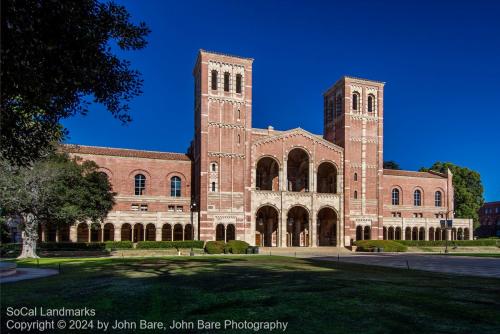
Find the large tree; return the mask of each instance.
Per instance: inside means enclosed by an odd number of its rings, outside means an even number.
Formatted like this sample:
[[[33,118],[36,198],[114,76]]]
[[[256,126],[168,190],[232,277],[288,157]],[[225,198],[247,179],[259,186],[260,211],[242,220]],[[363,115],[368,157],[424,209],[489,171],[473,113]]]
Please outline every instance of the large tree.
[[[436,162],[429,168],[421,168],[420,171],[426,171],[431,170],[443,173],[446,173],[449,168],[453,175],[454,199],[454,204],[455,216],[458,218],[473,218],[475,227],[477,227],[479,221],[478,210],[484,203],[482,182],[479,173],[468,168],[459,166],[448,162]]]
[[[141,93],[142,82],[139,72],[130,68],[129,62],[116,56],[110,47],[113,41],[121,50],[135,50],[144,48],[147,43],[145,38],[150,31],[144,23],[133,24],[126,8],[111,1],[101,2],[94,0],[66,0],[62,1],[40,0],[3,0],[2,4],[1,27],[1,79],[2,84],[0,126],[0,156],[16,164],[25,165],[47,154],[53,143],[62,140],[68,132],[60,123],[62,119],[78,114],[87,114],[91,102],[102,104],[115,117],[123,122],[130,122],[128,102]]]
[[[388,161],[384,161],[383,164],[383,168],[386,169],[400,170],[400,167],[398,163],[392,160]]]
[[[23,243],[22,252],[19,258],[36,257],[36,247],[38,224],[43,222],[54,224],[72,224],[78,221],[89,221],[98,222],[102,221],[113,207],[115,193],[112,192],[110,183],[106,175],[98,171],[98,167],[93,161],[81,161],[75,158],[71,159],[66,154],[55,154],[44,160],[36,162],[30,167],[20,167],[14,166],[5,160],[0,160],[0,204],[2,208],[2,214],[7,217],[21,218],[21,226]]]

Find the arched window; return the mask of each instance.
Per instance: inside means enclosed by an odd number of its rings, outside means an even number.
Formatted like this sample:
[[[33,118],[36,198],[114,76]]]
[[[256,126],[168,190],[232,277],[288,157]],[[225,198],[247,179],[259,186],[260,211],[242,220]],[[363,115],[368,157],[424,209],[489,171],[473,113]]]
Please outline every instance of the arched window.
[[[414,206],[421,206],[421,191],[417,189],[417,190],[414,191]]]
[[[238,114],[238,119],[241,119],[241,111],[239,108],[237,112]]]
[[[216,191],[216,182],[212,182],[211,185],[211,191],[214,192]]]
[[[355,111],[359,110],[359,94],[358,92],[354,92],[352,96],[352,109]]]
[[[236,77],[236,93],[241,93],[242,91],[242,78],[241,74],[237,74]]]
[[[177,176],[175,176],[171,178],[171,196],[174,197],[180,197],[181,195],[181,179]]]
[[[339,94],[336,98],[336,114],[339,115],[342,113],[343,106],[342,105],[342,96],[340,95]]]
[[[374,99],[373,95],[369,95],[367,101],[368,112],[373,112],[374,110]]]
[[[357,181],[358,180],[358,176],[357,173],[354,173],[354,181]]]
[[[357,199],[358,198],[358,194],[357,191],[354,191],[354,199]]]
[[[241,140],[241,138],[239,134],[237,136],[237,143],[240,144]]]
[[[400,193],[399,189],[395,188],[392,191],[392,205],[399,205],[400,203]]]
[[[230,76],[229,72],[225,72],[224,75],[224,91],[228,92],[229,90],[229,82]]]
[[[142,174],[138,174],[134,176],[135,182],[135,195],[142,195],[145,193],[146,181],[146,177]]]
[[[436,191],[435,194],[435,206],[437,207],[441,207],[442,205],[442,193],[440,191]]]
[[[216,172],[217,170],[217,165],[214,161],[212,164],[211,162],[211,170],[212,172]]]
[[[211,73],[211,89],[213,90],[217,90],[217,81],[218,72],[216,70],[212,70]]]

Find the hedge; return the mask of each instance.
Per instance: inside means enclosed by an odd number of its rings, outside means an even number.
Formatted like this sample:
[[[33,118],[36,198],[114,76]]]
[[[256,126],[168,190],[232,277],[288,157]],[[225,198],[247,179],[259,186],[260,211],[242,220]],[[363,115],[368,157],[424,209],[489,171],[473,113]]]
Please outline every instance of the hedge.
[[[37,249],[52,251],[63,250],[104,250],[106,247],[105,243],[95,242],[88,243],[84,242],[43,242],[37,244]]]
[[[105,242],[105,248],[108,249],[129,249],[133,248],[133,244],[132,241],[109,241]]]
[[[383,248],[383,252],[404,252],[407,250],[407,246],[391,240],[359,240],[355,242],[358,251],[371,251],[377,248]]]
[[[205,245],[205,251],[209,254],[221,254],[224,252],[226,245],[223,241],[208,241]]]
[[[178,249],[187,248],[203,248],[205,242],[201,240],[186,240],[184,241],[144,241],[138,242],[136,248],[139,249],[169,249],[174,248]]]
[[[231,240],[226,244],[226,248],[227,252],[229,252],[233,254],[245,254],[247,249],[249,246],[249,244],[247,242],[239,240]]]
[[[480,239],[476,240],[448,240],[448,245],[465,246],[495,246],[500,245],[500,241],[493,239]],[[438,247],[442,246],[443,248],[446,244],[446,241],[444,240],[424,241],[426,240],[393,240],[396,242],[407,246],[422,247]]]

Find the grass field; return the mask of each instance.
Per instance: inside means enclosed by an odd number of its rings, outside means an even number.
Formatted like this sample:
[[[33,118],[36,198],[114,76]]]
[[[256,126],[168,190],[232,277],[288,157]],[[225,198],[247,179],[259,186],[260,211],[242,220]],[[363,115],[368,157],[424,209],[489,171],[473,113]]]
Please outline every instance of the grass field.
[[[163,321],[169,323],[173,320],[223,320],[227,319],[257,321],[280,320],[289,322],[287,333],[489,333],[500,333],[500,280],[439,274],[425,272],[272,256],[206,257],[133,258],[125,259],[110,258],[100,259],[41,259],[40,267],[56,267],[61,264],[62,273],[56,276],[35,280],[1,285],[2,315],[4,327],[7,306],[41,306],[49,308],[76,308],[87,307],[96,309],[95,319],[111,321],[117,319]],[[34,261],[22,261],[19,265],[33,265]],[[192,330],[183,333],[197,332]]]
[[[449,253],[446,255],[457,256],[464,256],[481,257],[500,257],[500,253]]]

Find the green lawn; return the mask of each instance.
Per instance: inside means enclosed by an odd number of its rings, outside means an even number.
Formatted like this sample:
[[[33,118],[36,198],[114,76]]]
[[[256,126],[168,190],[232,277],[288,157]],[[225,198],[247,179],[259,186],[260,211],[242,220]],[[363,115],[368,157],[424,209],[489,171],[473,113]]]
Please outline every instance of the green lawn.
[[[446,255],[459,256],[464,256],[481,257],[500,257],[500,253],[449,253]]]
[[[48,278],[1,285],[2,327],[6,320],[5,314],[7,306],[33,306],[77,308],[88,307],[96,309],[96,319],[112,321],[116,319],[137,320],[141,319],[170,322],[174,319],[187,321],[200,319],[222,321],[226,319],[257,321],[280,320],[289,322],[287,333],[500,333],[500,280],[468,277],[351,264],[272,256],[248,256],[218,257],[205,256],[193,258],[185,257],[126,259],[109,258],[103,259],[42,259],[39,266],[56,267],[61,263],[62,274]],[[33,261],[23,261],[19,265],[33,265]]]

